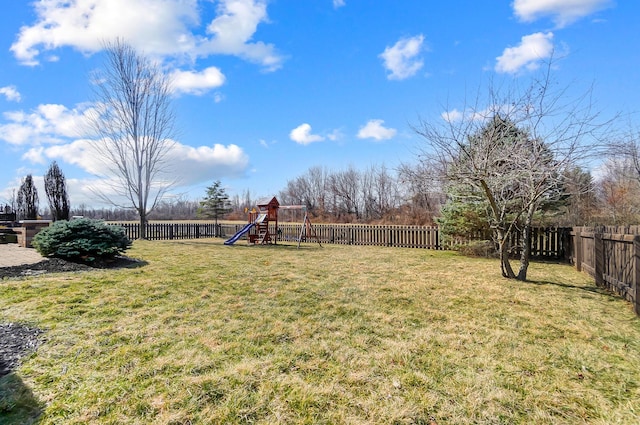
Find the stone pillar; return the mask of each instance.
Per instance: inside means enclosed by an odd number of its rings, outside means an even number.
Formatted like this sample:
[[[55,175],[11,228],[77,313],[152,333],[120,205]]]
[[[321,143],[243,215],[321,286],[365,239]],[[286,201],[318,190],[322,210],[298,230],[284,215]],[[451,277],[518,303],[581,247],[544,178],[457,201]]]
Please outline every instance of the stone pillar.
[[[43,228],[49,226],[51,222],[50,220],[24,220],[19,222],[21,226],[20,228],[14,228],[14,230],[18,232],[18,242],[19,246],[26,248],[30,248],[33,246],[31,244],[34,236]]]

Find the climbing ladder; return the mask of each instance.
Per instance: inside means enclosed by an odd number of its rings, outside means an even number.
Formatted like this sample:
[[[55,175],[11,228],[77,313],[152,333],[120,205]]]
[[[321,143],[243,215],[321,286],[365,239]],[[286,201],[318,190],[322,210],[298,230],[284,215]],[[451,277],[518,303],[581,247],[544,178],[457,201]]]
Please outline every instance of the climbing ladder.
[[[269,230],[269,221],[264,219],[266,219],[268,215],[263,213],[259,215],[256,221],[257,237],[257,243],[263,244],[267,243],[271,241]]]

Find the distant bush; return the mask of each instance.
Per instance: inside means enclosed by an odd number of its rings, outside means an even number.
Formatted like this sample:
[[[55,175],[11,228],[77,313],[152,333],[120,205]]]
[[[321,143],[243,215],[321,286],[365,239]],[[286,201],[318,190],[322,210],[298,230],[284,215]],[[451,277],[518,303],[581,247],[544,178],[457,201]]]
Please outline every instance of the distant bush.
[[[462,254],[469,257],[498,258],[498,253],[496,249],[495,243],[489,240],[484,240],[480,241],[473,241],[466,245],[459,245],[458,251]]]
[[[90,262],[112,258],[123,252],[131,246],[131,242],[122,227],[107,224],[100,220],[82,218],[70,221],[57,221],[48,227],[41,230],[33,239],[32,244],[39,253],[46,257],[51,256],[75,261]]]

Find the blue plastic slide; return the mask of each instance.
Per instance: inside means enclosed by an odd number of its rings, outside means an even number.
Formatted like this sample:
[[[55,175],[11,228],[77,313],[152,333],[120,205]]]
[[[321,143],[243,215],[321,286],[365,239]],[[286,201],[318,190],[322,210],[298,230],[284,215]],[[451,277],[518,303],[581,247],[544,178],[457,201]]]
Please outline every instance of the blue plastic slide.
[[[253,223],[249,223],[247,224],[231,238],[224,242],[225,245],[231,245],[233,244],[251,229],[255,224],[255,222]]]

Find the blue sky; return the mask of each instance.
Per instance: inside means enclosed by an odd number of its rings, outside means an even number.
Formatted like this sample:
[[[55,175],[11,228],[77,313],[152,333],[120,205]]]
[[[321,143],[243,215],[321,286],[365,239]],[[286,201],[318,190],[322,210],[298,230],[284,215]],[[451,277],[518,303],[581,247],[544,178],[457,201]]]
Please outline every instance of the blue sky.
[[[170,153],[179,184],[171,193],[193,199],[201,198],[212,181],[220,179],[231,195],[248,190],[257,197],[275,194],[291,180],[317,165],[334,170],[384,164],[391,169],[403,162],[413,162],[420,140],[410,127],[420,119],[440,119],[444,112],[464,109],[465,100],[491,79],[526,81],[549,56],[560,58],[553,73],[558,82],[584,92],[591,84],[597,105],[605,114],[636,113],[640,108],[639,2],[604,0],[446,0],[42,0],[1,2],[0,19],[0,203],[6,202],[27,173],[39,181],[54,159],[66,175],[72,204],[100,205],[88,186],[99,186],[86,146],[92,142],[81,130],[83,117],[91,107],[90,73],[102,66],[102,42],[120,37],[159,63],[173,78],[177,133],[175,149]],[[46,204],[44,190],[40,189],[41,207]]]

